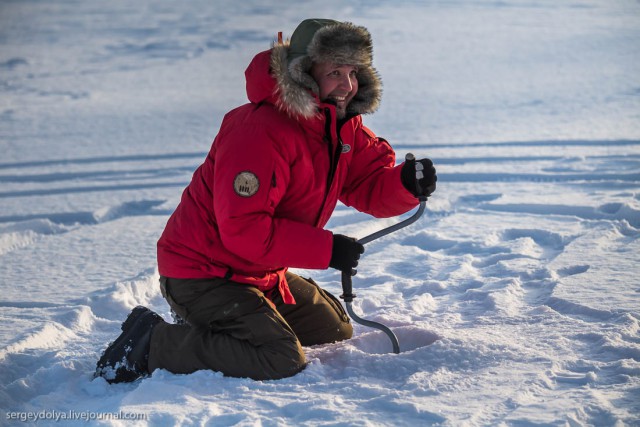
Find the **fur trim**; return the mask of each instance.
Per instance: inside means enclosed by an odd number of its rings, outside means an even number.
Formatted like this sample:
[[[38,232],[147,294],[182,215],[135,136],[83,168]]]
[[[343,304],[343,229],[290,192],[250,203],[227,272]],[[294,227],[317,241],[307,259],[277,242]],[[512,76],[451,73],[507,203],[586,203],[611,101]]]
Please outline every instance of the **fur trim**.
[[[289,61],[287,57],[289,42],[274,44],[271,57],[271,71],[277,83],[276,88],[277,107],[289,115],[310,118],[317,114],[318,106],[316,99],[313,95],[319,93],[318,85],[309,73],[313,62],[327,62],[354,65],[358,67],[358,92],[348,106],[348,112],[354,114],[367,114],[375,112],[380,104],[382,92],[382,84],[378,73],[372,65],[372,43],[370,35],[366,28],[356,26],[350,23],[338,23],[320,28],[312,39],[307,50],[308,55],[296,57]]]
[[[291,116],[301,116],[305,118],[310,118],[317,114],[318,110],[318,105],[316,99],[312,93],[319,93],[319,88],[311,76],[305,73],[310,81],[306,81],[306,85],[302,85],[299,81],[294,80],[289,72],[287,59],[288,51],[288,41],[283,44],[277,44],[273,46],[270,60],[271,72],[276,81],[275,93],[276,101],[276,107],[285,112]]]

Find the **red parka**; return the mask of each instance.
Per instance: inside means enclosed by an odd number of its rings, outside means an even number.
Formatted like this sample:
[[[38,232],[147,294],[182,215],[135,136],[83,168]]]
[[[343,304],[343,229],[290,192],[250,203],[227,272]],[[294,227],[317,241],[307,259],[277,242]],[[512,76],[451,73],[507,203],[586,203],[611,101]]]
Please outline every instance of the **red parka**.
[[[291,97],[290,81],[284,79],[286,55],[280,45],[255,56],[245,73],[249,103],[230,111],[223,119],[221,127],[203,164],[196,170],[175,211],[170,218],[158,243],[158,262],[160,275],[175,278],[195,278],[226,277],[234,281],[253,285],[268,293],[277,287],[286,303],[294,303],[284,275],[288,267],[323,269],[328,268],[331,257],[333,233],[324,229],[338,201],[377,217],[397,216],[416,206],[418,200],[401,185],[400,166],[395,166],[395,155],[389,144],[365,127],[358,113],[339,126],[333,105],[321,103],[311,90],[305,89],[303,96]],[[313,103],[312,108],[300,103]]]

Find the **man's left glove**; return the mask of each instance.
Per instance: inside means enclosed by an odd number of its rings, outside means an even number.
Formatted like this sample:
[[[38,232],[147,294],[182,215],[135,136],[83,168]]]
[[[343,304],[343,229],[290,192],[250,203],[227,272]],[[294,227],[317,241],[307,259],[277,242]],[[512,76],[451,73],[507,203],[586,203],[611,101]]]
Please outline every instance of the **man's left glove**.
[[[436,183],[437,179],[436,170],[431,160],[427,158],[419,160],[414,158],[405,161],[401,171],[401,179],[403,186],[415,196],[418,197],[422,196],[429,197],[436,189]]]
[[[355,267],[357,267],[360,255],[364,253],[364,246],[354,238],[349,237],[339,234],[334,234],[333,236],[332,253],[329,267],[334,268],[350,275],[354,276],[356,273]]]

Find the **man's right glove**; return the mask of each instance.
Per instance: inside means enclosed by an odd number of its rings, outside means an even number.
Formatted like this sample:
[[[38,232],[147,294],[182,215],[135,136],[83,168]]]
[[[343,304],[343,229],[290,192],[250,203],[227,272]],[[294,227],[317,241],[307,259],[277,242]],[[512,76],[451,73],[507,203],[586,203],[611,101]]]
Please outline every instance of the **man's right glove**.
[[[364,246],[355,239],[339,234],[333,234],[333,241],[332,254],[329,266],[331,267],[354,276],[356,273],[355,267],[357,267],[360,256],[364,251]]]
[[[424,196],[429,197],[436,189],[436,184],[437,178],[436,171],[431,160],[427,158],[416,160],[412,155],[410,159],[406,160],[401,171],[401,179],[403,186],[415,196],[417,197]]]

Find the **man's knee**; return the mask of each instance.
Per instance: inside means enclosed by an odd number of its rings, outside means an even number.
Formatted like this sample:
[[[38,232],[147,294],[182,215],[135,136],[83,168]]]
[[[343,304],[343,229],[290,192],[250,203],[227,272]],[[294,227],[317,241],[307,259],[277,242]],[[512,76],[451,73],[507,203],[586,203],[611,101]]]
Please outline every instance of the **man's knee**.
[[[349,339],[351,339],[353,335],[353,327],[351,323],[349,322],[342,322],[339,326],[334,341],[341,341]]]
[[[278,309],[284,316],[304,346],[330,343],[345,340],[351,338],[353,334],[353,329],[348,316],[340,301],[329,292],[323,289],[310,279],[305,279],[291,273],[287,273],[287,279],[297,302],[296,306],[288,306],[284,304],[278,304]]]
[[[305,368],[307,363],[305,355],[298,341],[291,342],[284,346],[281,344],[276,348],[265,349],[260,356],[261,362],[255,371],[250,377],[257,380],[275,380],[294,376]]]

